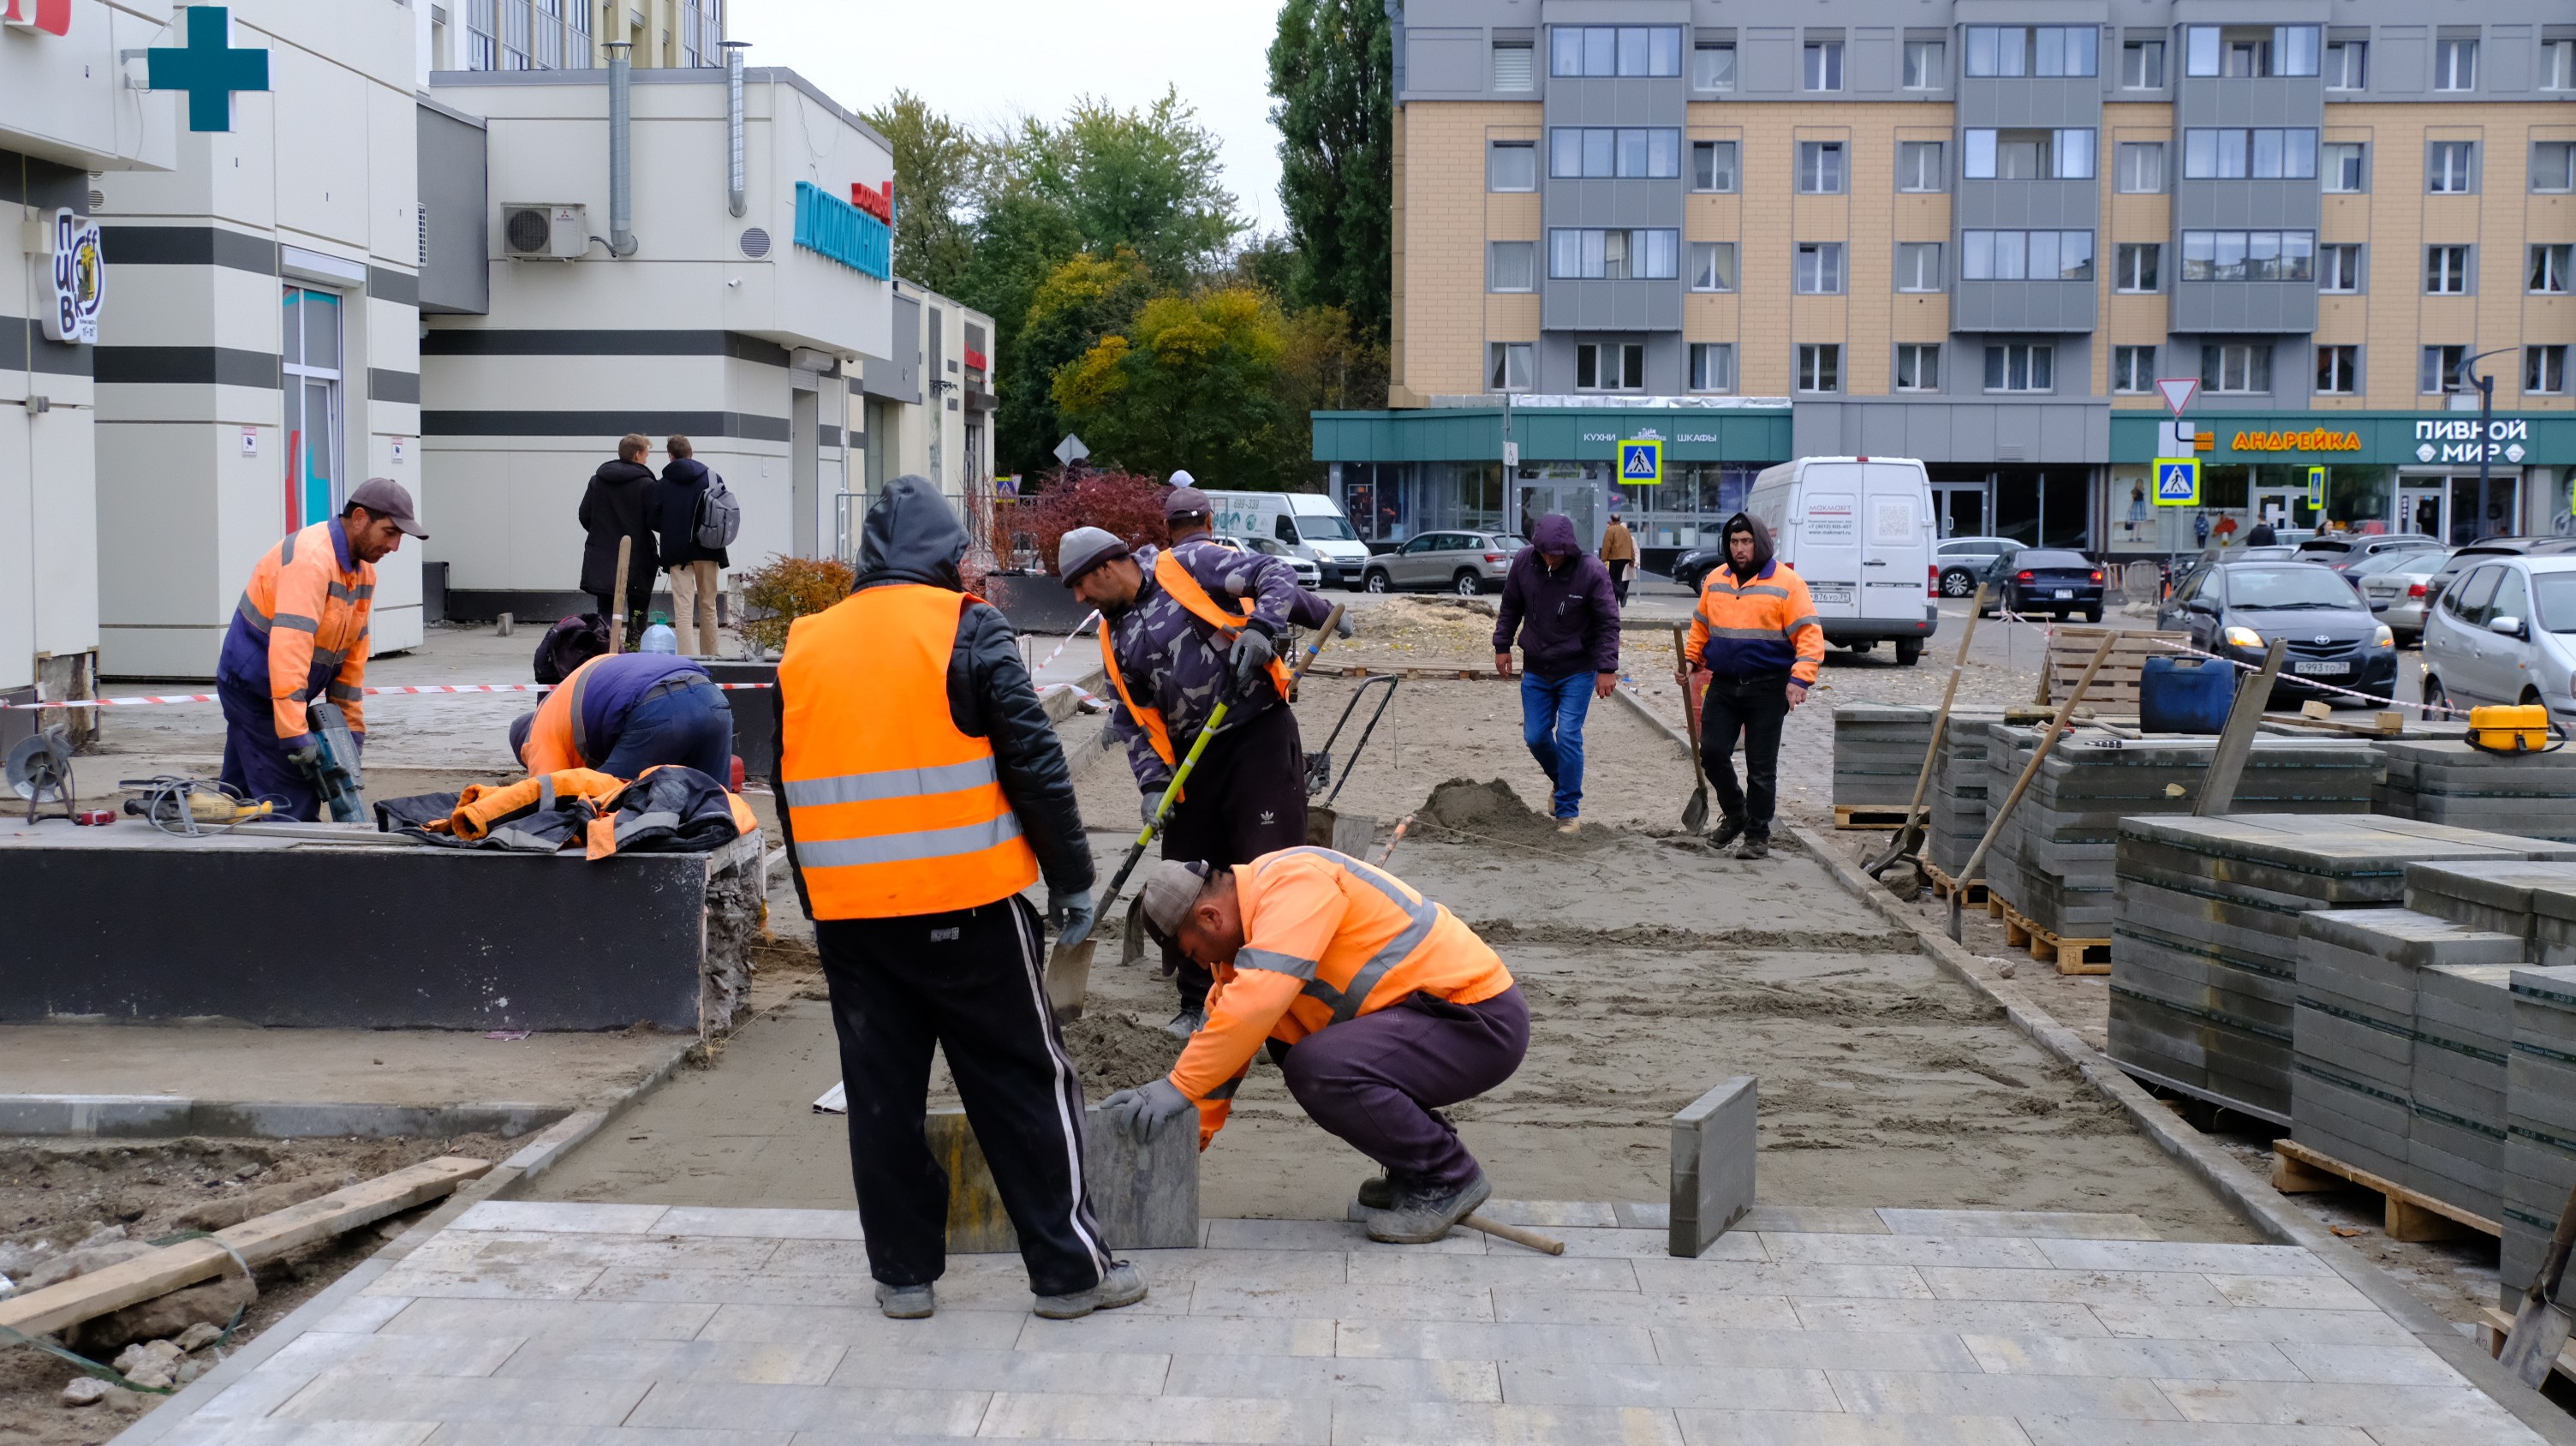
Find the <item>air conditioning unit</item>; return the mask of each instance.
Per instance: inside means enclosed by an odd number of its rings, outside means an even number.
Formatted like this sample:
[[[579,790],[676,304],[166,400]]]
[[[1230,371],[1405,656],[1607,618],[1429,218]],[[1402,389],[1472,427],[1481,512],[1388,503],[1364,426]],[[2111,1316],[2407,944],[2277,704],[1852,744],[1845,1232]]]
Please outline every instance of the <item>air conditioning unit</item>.
[[[579,260],[591,244],[584,204],[505,203],[501,208],[502,253],[511,260]]]

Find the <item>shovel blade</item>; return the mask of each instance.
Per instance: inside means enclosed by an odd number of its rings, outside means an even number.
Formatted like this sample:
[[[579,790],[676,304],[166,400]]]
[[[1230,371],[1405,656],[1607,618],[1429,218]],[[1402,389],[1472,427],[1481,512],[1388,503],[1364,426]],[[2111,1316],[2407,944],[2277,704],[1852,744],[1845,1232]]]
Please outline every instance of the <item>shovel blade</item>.
[[[1702,786],[1696,789],[1686,804],[1682,814],[1682,825],[1685,831],[1698,834],[1705,828],[1708,814],[1708,799],[1706,787]]]
[[[2570,1336],[2570,1318],[2553,1304],[2526,1296],[2499,1356],[2498,1363],[2525,1386],[2537,1391],[2544,1383]]]
[[[1052,951],[1047,965],[1046,986],[1052,1011],[1060,1024],[1081,1016],[1087,995],[1087,986],[1096,940],[1087,938],[1070,946],[1060,945]]]

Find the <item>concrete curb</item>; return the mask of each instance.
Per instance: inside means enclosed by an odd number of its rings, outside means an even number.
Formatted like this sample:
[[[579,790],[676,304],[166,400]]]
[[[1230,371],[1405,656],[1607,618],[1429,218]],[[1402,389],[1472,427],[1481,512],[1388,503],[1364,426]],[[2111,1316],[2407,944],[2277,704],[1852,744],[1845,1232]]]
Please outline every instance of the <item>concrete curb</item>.
[[[2527,1426],[2558,1446],[2576,1446],[2576,1419],[2510,1377],[2478,1345],[2331,1231],[2292,1205],[2012,985],[1976,970],[1977,957],[1913,915],[1813,828],[1799,824],[1789,830],[1847,891],[1895,924],[1911,932],[1935,964],[2001,1009],[2016,1030],[2080,1073],[2151,1139],[2255,1228],[2274,1241],[2305,1248]]]
[[[176,1096],[25,1094],[0,1096],[0,1134],[68,1138],[169,1138],[187,1135],[284,1139],[311,1137],[378,1138],[447,1136],[473,1133],[520,1134],[561,1120],[571,1111],[562,1105],[500,1102],[433,1105],[410,1105],[381,1102],[223,1101]]]

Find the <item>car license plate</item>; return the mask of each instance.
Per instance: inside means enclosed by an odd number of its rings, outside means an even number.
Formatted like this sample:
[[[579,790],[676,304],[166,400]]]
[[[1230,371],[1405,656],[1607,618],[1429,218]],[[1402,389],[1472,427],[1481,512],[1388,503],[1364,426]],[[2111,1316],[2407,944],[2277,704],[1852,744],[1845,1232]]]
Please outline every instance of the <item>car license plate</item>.
[[[2072,589],[2056,589],[2053,596],[2058,599],[2070,599],[2074,597],[2074,593]]]
[[[2294,672],[2301,675],[2316,676],[2343,676],[2350,671],[2350,663],[2342,661],[2299,660],[2294,665]]]
[[[1813,590],[1813,596],[1816,601],[1822,603],[1849,603],[1852,599],[1851,589],[1845,587],[1818,587]]]

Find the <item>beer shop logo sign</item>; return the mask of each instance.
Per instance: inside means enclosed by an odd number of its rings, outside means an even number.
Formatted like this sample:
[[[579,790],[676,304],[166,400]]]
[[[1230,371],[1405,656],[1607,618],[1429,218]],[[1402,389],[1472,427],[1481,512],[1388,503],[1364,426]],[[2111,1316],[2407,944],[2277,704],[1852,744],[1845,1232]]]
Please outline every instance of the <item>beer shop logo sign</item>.
[[[104,284],[100,229],[96,222],[65,208],[57,210],[46,224],[50,251],[50,302],[41,319],[43,333],[48,341],[95,345],[98,334],[98,319],[103,304]]]
[[[2452,419],[2420,419],[2415,423],[2416,457],[2422,463],[2473,463],[2483,460],[2498,460],[2518,464],[2526,457],[2529,438],[2527,419],[2499,418],[2482,423],[2477,417]]]

